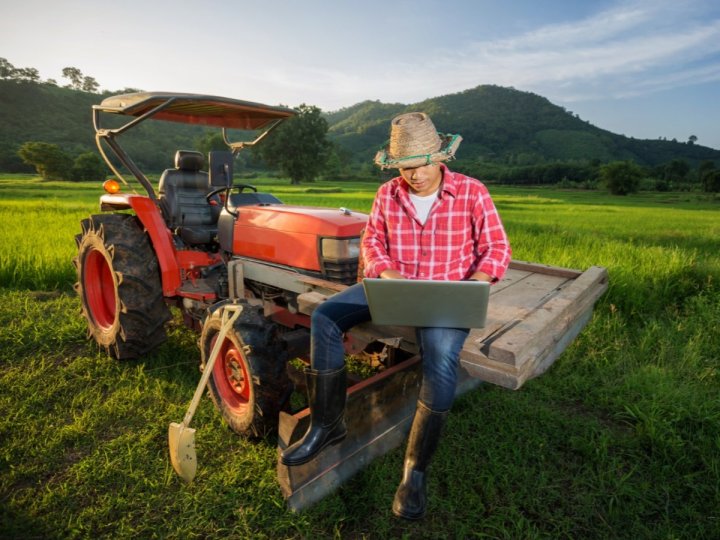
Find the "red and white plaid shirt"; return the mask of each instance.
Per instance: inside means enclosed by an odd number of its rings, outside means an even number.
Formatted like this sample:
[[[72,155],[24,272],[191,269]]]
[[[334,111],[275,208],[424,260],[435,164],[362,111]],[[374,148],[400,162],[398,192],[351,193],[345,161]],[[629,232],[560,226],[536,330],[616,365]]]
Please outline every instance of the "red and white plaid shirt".
[[[510,261],[511,249],[502,223],[487,189],[479,180],[451,171],[441,164],[443,177],[439,191],[424,225],[419,221],[413,204],[410,199],[408,184],[399,176],[385,183],[378,189],[363,238],[364,276],[377,277],[388,268],[396,270],[409,279],[465,280],[478,270],[484,272],[497,280],[502,278]]]

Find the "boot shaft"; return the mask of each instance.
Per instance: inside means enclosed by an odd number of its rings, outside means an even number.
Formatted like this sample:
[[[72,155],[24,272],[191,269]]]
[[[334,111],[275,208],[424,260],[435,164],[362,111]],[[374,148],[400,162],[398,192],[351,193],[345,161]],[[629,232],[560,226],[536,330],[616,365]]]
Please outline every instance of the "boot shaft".
[[[311,412],[311,424],[323,427],[329,427],[335,425],[342,416],[345,408],[347,396],[347,374],[345,366],[336,370],[320,371],[309,368],[305,371],[308,390],[309,407]]]
[[[420,401],[418,401],[415,415],[409,436],[405,459],[405,468],[424,472],[429,464],[437,448],[444,424],[447,418],[448,411],[434,411],[430,409]]]

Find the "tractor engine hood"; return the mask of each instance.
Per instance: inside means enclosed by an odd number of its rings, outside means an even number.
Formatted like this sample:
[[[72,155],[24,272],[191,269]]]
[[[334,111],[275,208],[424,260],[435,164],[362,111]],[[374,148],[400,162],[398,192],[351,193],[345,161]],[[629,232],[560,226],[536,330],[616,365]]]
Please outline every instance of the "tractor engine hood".
[[[233,227],[232,255],[243,256],[306,270],[322,272],[328,262],[334,263],[353,260],[357,262],[360,235],[366,224],[368,216],[363,213],[337,209],[276,204],[237,207],[238,215]]]

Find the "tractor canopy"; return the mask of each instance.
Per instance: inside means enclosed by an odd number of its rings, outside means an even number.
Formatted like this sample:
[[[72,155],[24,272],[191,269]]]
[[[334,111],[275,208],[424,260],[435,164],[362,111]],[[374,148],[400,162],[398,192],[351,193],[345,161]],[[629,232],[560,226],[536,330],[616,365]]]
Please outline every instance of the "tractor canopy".
[[[104,151],[103,142],[111,149],[113,153],[141,184],[153,201],[157,202],[157,197],[151,183],[120,145],[117,139],[120,135],[148,119],[155,119],[182,123],[217,127],[222,129],[223,139],[234,154],[243,148],[255,145],[282,121],[294,115],[296,111],[287,107],[266,105],[242,100],[199,94],[163,92],[138,92],[112,96],[105,99],[98,105],[93,105],[93,119],[96,136],[96,144],[104,160],[119,179],[127,183]],[[129,116],[133,118],[120,127],[110,128],[101,126],[103,114]],[[243,138],[250,136],[250,140],[230,141],[226,129],[241,129]]]
[[[249,130],[260,130],[278,121],[294,115],[295,111],[286,107],[272,106],[251,102],[215,96],[184,93],[154,92],[139,92],[108,97],[99,104],[92,107],[96,111],[140,117],[148,115],[156,119],[183,123]]]

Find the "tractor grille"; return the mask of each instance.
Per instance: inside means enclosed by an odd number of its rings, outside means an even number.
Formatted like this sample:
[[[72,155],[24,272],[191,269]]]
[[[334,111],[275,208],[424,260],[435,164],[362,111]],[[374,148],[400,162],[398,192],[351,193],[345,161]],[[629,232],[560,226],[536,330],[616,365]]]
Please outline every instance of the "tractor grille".
[[[358,259],[350,259],[352,260],[336,261],[331,261],[325,260],[323,266],[323,274],[326,280],[337,282],[348,285],[351,285],[357,282],[358,264]]]

